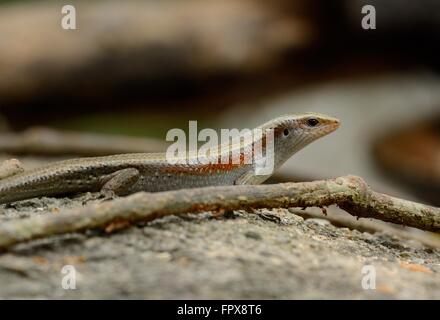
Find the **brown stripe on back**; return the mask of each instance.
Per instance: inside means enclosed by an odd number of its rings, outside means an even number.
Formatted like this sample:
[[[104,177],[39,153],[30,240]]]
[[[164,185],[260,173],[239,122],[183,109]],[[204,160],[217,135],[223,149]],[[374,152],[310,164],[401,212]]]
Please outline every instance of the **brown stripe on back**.
[[[202,175],[207,173],[218,172],[216,171],[225,172],[230,171],[241,167],[245,165],[245,156],[243,152],[240,155],[240,163],[234,165],[232,162],[231,155],[229,163],[221,163],[221,155],[217,160],[218,163],[201,164],[187,165],[176,165],[163,167],[160,171],[164,173],[167,173],[180,174],[178,173]]]

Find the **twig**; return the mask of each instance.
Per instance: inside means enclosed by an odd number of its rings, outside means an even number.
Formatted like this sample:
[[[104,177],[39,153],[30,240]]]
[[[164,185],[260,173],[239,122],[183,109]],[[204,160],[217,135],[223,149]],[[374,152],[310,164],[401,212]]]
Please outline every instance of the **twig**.
[[[434,235],[423,233],[415,233],[410,230],[404,229],[398,229],[395,225],[388,224],[375,220],[358,220],[348,215],[331,213],[326,215],[317,212],[305,211],[293,208],[289,210],[289,211],[304,218],[304,219],[317,218],[327,220],[333,225],[337,227],[344,227],[362,232],[375,233],[379,232],[406,239],[412,239],[432,248],[440,248],[440,240]]]
[[[35,127],[20,133],[4,133],[0,135],[0,151],[5,153],[20,154],[59,155],[66,155],[97,156],[124,153],[149,152],[161,152],[166,150],[167,143],[158,139],[130,137],[126,136],[62,131],[41,127]]]
[[[333,179],[299,183],[288,183],[272,185],[249,185],[212,187],[172,191],[157,193],[149,193],[141,192],[128,197],[98,204],[91,205],[78,209],[65,210],[56,215],[32,217],[18,221],[11,221],[0,225],[0,248],[8,248],[15,244],[52,235],[68,233],[92,228],[105,227],[111,224],[123,224],[127,222],[148,221],[168,215],[215,210],[234,210],[256,208],[320,207],[336,204],[354,216],[373,218],[436,232],[440,232],[440,209],[392,197],[372,191],[361,178],[353,176],[346,176]]]

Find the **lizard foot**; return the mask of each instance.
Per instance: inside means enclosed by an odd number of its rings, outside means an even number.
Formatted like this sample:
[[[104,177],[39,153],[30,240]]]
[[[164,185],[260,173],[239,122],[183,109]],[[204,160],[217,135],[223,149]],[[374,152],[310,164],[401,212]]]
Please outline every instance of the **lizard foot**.
[[[117,198],[118,198],[118,196],[114,191],[110,190],[101,190],[101,192],[99,194],[99,200],[104,201],[108,201],[113,200]]]
[[[281,223],[281,218],[278,216],[274,214],[266,213],[264,213],[260,211],[255,210],[254,213],[260,218],[264,220],[269,221],[276,223]]]
[[[115,199],[117,196],[116,194],[109,192],[86,192],[88,193],[81,194],[75,197],[75,199],[82,202],[82,206],[92,202],[98,202],[98,203]]]

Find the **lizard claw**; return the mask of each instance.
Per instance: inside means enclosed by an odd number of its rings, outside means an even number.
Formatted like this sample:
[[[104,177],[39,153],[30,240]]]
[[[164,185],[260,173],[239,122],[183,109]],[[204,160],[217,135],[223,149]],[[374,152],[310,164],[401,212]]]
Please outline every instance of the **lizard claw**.
[[[281,223],[281,218],[278,216],[274,214],[259,212],[255,212],[260,218],[264,220],[269,221],[276,223]]]
[[[82,204],[85,205],[90,202],[96,201],[101,202],[112,200],[118,197],[117,196],[114,192],[104,192],[100,191],[102,192],[96,192],[92,193],[88,192],[85,194],[79,196],[79,200],[82,200]]]
[[[101,201],[108,201],[113,200],[117,198],[119,198],[118,197],[114,191],[109,190],[101,191],[99,195],[99,199],[101,199]]]

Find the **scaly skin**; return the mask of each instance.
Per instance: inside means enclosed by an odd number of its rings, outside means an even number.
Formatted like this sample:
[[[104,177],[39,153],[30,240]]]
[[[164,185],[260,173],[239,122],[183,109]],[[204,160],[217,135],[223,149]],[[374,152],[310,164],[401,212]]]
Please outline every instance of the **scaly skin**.
[[[220,185],[247,184],[260,184],[271,175],[260,176],[254,174],[254,163],[249,164],[242,161],[237,164],[228,163],[192,164],[170,164],[166,159],[165,154],[157,153],[136,153],[99,157],[73,159],[55,163],[33,170],[28,171],[0,180],[0,203],[6,203],[35,197],[64,195],[90,191],[100,191],[107,195],[112,194],[128,194],[140,191],[156,192],[176,189]],[[270,128],[274,130],[274,153],[275,157],[274,170],[278,168],[295,153],[313,141],[339,128],[339,120],[325,115],[313,113],[294,115],[285,115],[272,120],[260,126],[263,131]],[[236,150],[243,156],[253,148],[253,141],[247,140],[242,144],[231,145],[227,156]],[[226,154],[214,154],[210,156],[217,158]]]

